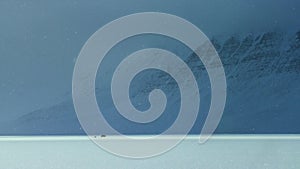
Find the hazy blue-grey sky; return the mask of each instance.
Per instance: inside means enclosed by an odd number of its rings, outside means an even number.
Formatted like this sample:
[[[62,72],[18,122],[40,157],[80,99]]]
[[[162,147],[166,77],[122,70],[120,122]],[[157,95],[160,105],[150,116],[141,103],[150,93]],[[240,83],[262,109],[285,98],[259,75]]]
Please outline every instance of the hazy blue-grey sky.
[[[215,36],[224,36],[234,34],[245,34],[253,32],[260,32],[277,30],[282,31],[293,31],[300,28],[300,0],[254,0],[250,1],[242,0],[209,0],[201,1],[171,0],[167,1],[155,0],[149,1],[133,0],[123,1],[109,0],[91,1],[59,0],[47,1],[29,0],[25,1],[19,0],[2,0],[0,3],[0,121],[6,121],[36,109],[49,106],[63,100],[70,95],[71,87],[71,83],[73,67],[77,56],[82,46],[89,37],[98,29],[105,24],[113,20],[122,16],[138,12],[154,11],[174,14],[184,18],[195,24],[205,33],[210,37]]]

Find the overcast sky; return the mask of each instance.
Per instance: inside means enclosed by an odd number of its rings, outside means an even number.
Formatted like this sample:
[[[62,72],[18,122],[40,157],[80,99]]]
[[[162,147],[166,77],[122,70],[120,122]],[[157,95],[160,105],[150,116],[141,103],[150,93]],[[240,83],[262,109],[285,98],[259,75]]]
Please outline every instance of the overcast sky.
[[[221,36],[235,34],[244,34],[256,32],[273,31],[294,31],[300,28],[300,0],[254,0],[250,1],[244,0],[210,0],[200,1],[172,0],[168,1],[154,0],[145,0],[119,1],[115,0],[97,1],[83,1],[62,0],[44,1],[0,0],[0,121],[6,121],[17,117],[23,114],[40,108],[49,106],[68,98],[71,90],[71,83],[73,67],[77,56],[83,44],[95,31],[105,24],[113,20],[122,16],[138,12],[143,12],[152,11],[169,13],[177,15],[188,20],[199,27],[203,32],[209,36]]]

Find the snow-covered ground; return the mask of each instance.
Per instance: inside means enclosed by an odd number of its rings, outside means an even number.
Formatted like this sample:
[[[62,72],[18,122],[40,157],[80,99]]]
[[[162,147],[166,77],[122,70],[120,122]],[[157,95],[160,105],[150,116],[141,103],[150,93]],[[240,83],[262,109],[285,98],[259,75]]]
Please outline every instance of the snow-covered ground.
[[[4,166],[8,169],[19,169],[23,168],[38,169],[42,168],[53,169],[97,169],[101,168],[110,169],[120,168],[124,169],[141,168],[147,169],[160,168],[165,169],[169,168],[176,169],[188,168],[223,169],[290,169],[296,169],[300,168],[300,145],[299,147],[300,139],[299,135],[253,135],[249,136],[241,135],[221,135],[213,137],[206,143],[202,145],[198,144],[197,136],[190,136],[175,148],[166,153],[156,157],[142,160],[122,158],[111,154],[99,148],[84,136],[78,137],[0,137],[0,144],[1,148],[0,155],[0,166]],[[105,138],[98,138],[114,141],[112,138],[107,137]]]

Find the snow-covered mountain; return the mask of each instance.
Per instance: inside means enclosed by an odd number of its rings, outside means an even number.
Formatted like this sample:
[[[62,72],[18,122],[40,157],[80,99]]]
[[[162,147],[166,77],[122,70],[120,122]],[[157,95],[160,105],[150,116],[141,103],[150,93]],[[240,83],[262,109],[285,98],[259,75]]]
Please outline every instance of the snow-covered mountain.
[[[224,37],[215,36],[211,38],[212,42],[219,54],[224,66],[227,80],[228,90],[226,107],[220,125],[215,133],[300,133],[299,118],[300,120],[300,105],[297,103],[300,98],[300,31],[296,32],[277,32],[252,33],[244,35],[235,35]],[[149,92],[155,88],[160,88],[165,92],[168,98],[167,108],[162,117],[151,123],[144,125],[133,123],[128,121],[118,114],[112,103],[109,87],[97,88],[96,96],[106,98],[104,103],[98,103],[102,111],[110,124],[119,131],[123,133],[134,134],[155,134],[163,131],[172,124],[175,119],[179,109],[180,97],[178,87],[173,78],[167,74],[156,70],[140,73],[132,83],[130,93],[132,102],[139,110],[146,110],[149,106],[147,99]],[[1,133],[20,134],[84,134],[77,119],[70,95],[65,101],[46,108],[42,108],[26,114],[20,117],[2,129]],[[199,133],[203,124],[209,107],[210,97],[210,86],[205,68],[195,54],[185,57],[185,61],[193,72],[199,84],[201,99],[201,106],[198,118],[195,125],[190,133]]]

